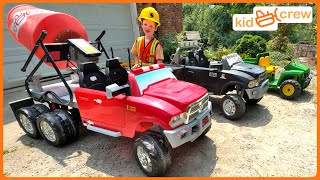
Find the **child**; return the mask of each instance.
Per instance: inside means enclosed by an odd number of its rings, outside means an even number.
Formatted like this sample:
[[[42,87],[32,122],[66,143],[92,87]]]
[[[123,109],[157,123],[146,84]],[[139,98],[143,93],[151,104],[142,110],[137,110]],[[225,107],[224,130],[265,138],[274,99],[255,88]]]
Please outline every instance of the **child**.
[[[163,51],[162,47],[159,41],[155,38],[154,37],[154,33],[160,25],[160,21],[158,12],[152,7],[145,7],[141,12],[138,18],[138,19],[141,23],[141,26],[143,30],[144,34],[144,36],[138,37],[133,45],[131,51],[134,55],[135,57],[134,58],[135,64],[132,68],[136,68],[140,67],[139,63],[139,59],[143,63],[154,63],[152,64],[162,63],[164,58]]]

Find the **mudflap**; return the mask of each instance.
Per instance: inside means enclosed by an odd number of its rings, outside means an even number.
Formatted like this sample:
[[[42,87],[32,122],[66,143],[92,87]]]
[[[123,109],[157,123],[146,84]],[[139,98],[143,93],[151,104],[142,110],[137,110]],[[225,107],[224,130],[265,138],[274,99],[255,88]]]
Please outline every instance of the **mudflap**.
[[[30,106],[34,104],[34,102],[32,98],[31,97],[27,97],[29,98],[22,99],[15,101],[9,103],[10,106],[16,118],[17,118],[16,111],[21,108],[24,107]]]

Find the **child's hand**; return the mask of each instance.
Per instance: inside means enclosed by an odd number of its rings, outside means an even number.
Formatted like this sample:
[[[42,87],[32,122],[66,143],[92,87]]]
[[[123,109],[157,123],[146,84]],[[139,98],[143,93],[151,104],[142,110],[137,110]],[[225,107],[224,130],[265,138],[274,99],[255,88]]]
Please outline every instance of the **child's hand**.
[[[133,69],[139,68],[140,67],[139,64],[135,64],[132,68]]]

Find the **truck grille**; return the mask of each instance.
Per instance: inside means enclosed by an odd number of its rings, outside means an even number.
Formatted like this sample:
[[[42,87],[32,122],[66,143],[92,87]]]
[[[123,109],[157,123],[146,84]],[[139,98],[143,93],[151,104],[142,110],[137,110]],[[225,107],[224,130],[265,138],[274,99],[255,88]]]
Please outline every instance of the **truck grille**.
[[[205,95],[197,101],[195,102],[190,105],[189,106],[187,110],[187,121],[186,119],[185,124],[187,124],[193,120],[200,114],[208,107],[209,96],[208,93]]]

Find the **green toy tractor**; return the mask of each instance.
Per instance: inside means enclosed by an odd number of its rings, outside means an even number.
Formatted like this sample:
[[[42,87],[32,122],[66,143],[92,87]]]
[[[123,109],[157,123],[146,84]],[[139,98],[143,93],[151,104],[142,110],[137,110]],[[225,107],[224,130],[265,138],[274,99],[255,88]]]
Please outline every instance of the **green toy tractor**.
[[[263,53],[258,53],[256,58],[247,58],[242,60],[247,63],[254,64],[265,67],[267,72],[267,76],[269,80],[269,89],[274,89],[280,87],[280,96],[285,99],[293,99],[298,96],[301,92],[301,90],[307,88],[309,85],[311,80],[310,69],[308,66],[288,60],[288,64],[284,67],[284,71],[280,75],[279,77],[275,77],[276,70],[280,67],[276,66],[270,65],[270,57],[268,52]]]

